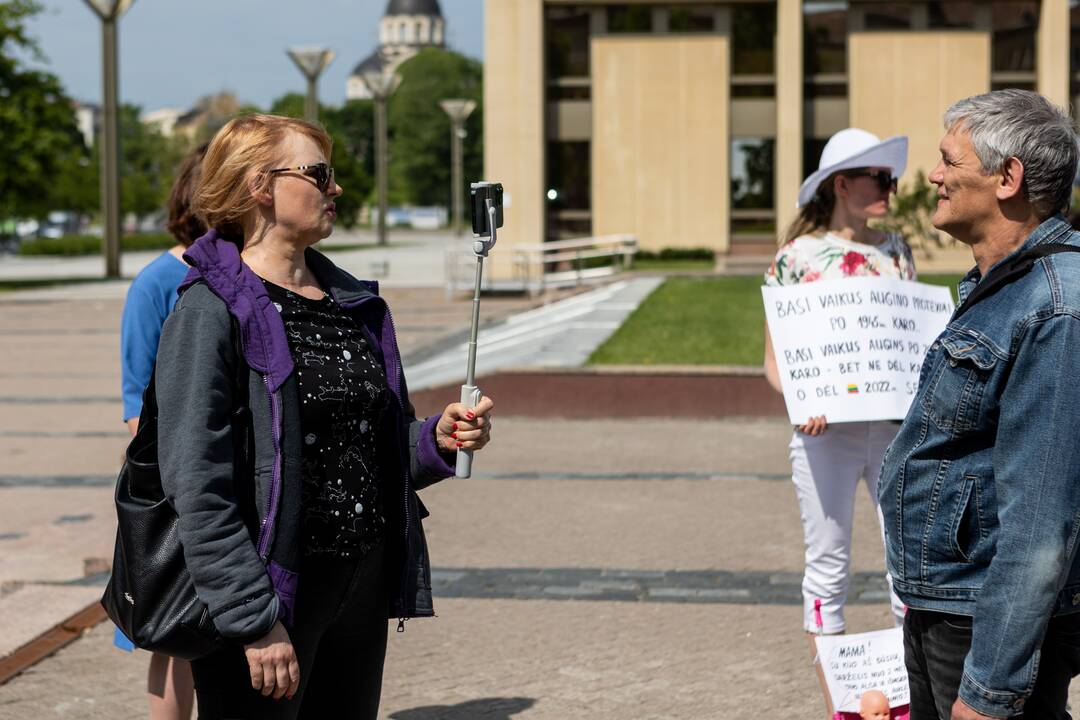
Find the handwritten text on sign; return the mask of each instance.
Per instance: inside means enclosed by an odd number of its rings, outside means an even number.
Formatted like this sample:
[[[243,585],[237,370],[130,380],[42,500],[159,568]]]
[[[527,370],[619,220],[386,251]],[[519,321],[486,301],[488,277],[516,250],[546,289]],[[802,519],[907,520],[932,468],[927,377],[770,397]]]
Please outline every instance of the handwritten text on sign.
[[[858,712],[861,695],[870,690],[878,690],[885,694],[893,708],[910,703],[908,681],[905,664],[902,631],[898,628],[859,634],[820,636],[815,638],[820,661],[834,706],[840,712]]]
[[[791,286],[762,288],[767,320],[790,420],[794,424],[805,423],[809,417],[823,415],[831,422],[903,419],[916,390],[922,362],[928,348],[944,328],[954,309],[951,294],[947,288],[888,278],[852,278]]]

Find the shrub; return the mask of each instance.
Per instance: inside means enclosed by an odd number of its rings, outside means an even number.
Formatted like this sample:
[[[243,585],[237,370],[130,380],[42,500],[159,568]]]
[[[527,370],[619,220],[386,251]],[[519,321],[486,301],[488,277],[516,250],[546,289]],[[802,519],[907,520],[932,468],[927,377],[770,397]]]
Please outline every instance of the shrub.
[[[715,260],[715,254],[713,250],[706,248],[663,248],[659,252],[639,250],[635,257],[640,260],[706,260],[711,261]]]
[[[102,241],[100,237],[87,235],[72,235],[55,238],[47,238],[43,237],[25,241],[19,246],[18,254],[25,256],[77,256],[99,254],[102,248]],[[168,233],[143,233],[122,236],[121,243],[123,251],[137,251],[166,250],[177,243]]]

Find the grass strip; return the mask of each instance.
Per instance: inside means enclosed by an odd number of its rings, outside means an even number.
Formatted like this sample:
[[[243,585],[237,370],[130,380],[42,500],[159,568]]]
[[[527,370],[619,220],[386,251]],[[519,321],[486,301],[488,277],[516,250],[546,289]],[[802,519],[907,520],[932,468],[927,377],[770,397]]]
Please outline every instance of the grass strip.
[[[589,357],[588,365],[732,365],[757,366],[761,364],[764,352],[764,327],[765,319],[760,290],[762,282],[760,277],[723,276],[703,278],[669,278],[640,305],[614,334]],[[921,275],[920,281],[930,284],[955,287],[961,276],[957,274]]]

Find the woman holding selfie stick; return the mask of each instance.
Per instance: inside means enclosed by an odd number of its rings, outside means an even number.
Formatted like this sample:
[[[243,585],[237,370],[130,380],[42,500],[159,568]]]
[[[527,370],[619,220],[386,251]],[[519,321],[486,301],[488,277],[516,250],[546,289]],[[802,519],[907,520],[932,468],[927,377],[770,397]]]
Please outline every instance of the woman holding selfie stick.
[[[911,250],[901,235],[872,229],[867,222],[887,215],[890,194],[896,190],[896,179],[906,168],[907,138],[900,136],[883,141],[863,130],[851,128],[836,133],[825,146],[818,169],[803,182],[798,199],[800,212],[783,239],[783,243],[765,277],[766,285],[779,286],[855,277],[888,276],[913,281],[916,276]],[[845,631],[844,609],[849,583],[850,554],[855,496],[860,479],[864,479],[877,514],[877,481],[884,454],[899,427],[891,421],[828,424],[826,416],[815,416],[796,428],[789,447],[793,478],[803,526],[805,545],[805,570],[803,582],[803,626],[807,633],[839,634]],[[766,327],[765,373],[769,383],[778,393],[782,391],[770,335]],[[896,621],[902,620],[904,610],[898,598],[890,592]]]
[[[408,399],[392,317],[375,284],[356,280],[311,247],[332,232],[341,188],[334,182],[330,137],[317,125],[289,118],[253,114],[230,121],[210,142],[193,205],[211,230],[184,254],[193,269],[163,330],[157,366],[158,452],[163,486],[176,511],[186,563],[198,594],[226,643],[224,648],[192,663],[200,718],[377,717],[389,618],[432,617],[429,559],[420,521],[427,514],[415,491],[453,474],[457,449],[479,450],[489,441],[491,400],[483,396],[472,408],[453,402],[438,416],[417,420]],[[234,411],[248,407],[251,433],[233,438]]]

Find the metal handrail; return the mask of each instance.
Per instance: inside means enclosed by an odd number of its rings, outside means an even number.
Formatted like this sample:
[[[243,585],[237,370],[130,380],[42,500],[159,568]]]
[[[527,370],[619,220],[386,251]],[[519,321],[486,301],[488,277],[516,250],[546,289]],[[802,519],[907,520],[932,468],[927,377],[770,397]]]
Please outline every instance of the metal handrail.
[[[521,290],[532,294],[543,293],[547,288],[574,286],[612,276],[625,271],[638,249],[637,239],[634,235],[622,234],[554,241],[539,244],[509,248],[499,259],[510,264],[511,280],[488,280],[484,286],[489,289]],[[448,297],[456,290],[469,287],[463,260],[469,259],[470,253],[449,247],[446,252],[446,276]],[[612,258],[610,264],[585,268],[585,262],[606,257]]]

